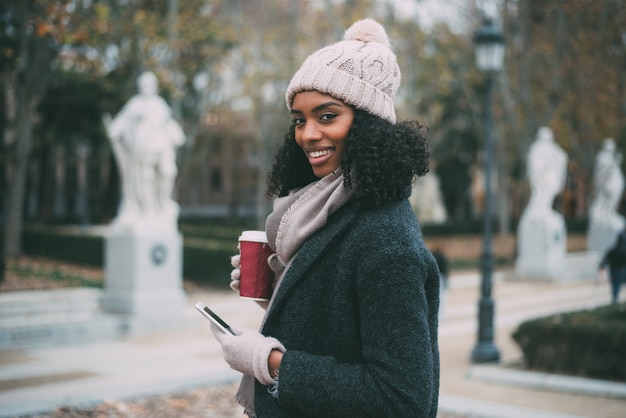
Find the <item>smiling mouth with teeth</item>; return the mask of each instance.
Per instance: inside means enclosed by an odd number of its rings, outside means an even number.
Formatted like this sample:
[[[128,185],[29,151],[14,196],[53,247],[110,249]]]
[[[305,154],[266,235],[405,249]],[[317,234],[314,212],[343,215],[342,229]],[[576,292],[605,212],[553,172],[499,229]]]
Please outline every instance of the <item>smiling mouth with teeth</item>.
[[[312,151],[307,154],[312,158],[317,158],[331,153],[331,150],[324,150],[320,151]]]

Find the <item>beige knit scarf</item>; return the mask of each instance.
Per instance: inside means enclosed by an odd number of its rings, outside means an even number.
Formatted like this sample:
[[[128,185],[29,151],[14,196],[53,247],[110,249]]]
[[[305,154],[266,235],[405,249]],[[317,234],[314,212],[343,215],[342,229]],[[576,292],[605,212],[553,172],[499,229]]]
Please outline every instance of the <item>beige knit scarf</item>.
[[[286,196],[275,199],[272,213],[266,219],[266,232],[269,244],[275,252],[279,263],[269,263],[278,277],[273,294],[266,312],[269,312],[275,295],[289,264],[303,243],[314,233],[324,227],[329,216],[350,200],[353,193],[354,183],[352,189],[346,189],[343,184],[343,173],[340,168],[317,181],[292,192]],[[254,376],[244,375],[235,398],[244,408],[246,415],[254,417]]]
[[[315,232],[322,228],[326,223],[328,216],[333,213],[350,199],[353,189],[346,189],[343,184],[343,173],[339,168],[321,179],[284,197],[275,199],[273,212],[266,219],[266,231],[270,245],[274,244],[274,250],[281,261],[286,265],[303,243]]]

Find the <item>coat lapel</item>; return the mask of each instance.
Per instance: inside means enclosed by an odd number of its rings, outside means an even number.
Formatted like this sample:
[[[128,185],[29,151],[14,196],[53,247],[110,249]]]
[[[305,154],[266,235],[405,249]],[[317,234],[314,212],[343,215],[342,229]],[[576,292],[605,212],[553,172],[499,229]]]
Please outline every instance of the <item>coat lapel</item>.
[[[314,264],[319,257],[321,257],[327,247],[349,227],[356,218],[357,212],[354,204],[347,204],[329,218],[327,224],[308,239],[305,242],[296,254],[294,259],[287,271],[279,287],[265,322],[268,322],[278,309],[290,292],[293,287],[310,268],[314,268]]]

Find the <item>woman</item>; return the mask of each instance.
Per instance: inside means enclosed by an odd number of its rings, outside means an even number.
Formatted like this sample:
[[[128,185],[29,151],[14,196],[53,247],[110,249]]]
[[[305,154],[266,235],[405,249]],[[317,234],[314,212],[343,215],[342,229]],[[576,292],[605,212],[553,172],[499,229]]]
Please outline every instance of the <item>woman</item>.
[[[293,120],[268,177],[268,195],[277,197],[266,223],[266,234],[275,253],[268,261],[278,277],[260,332],[236,328],[237,337],[213,330],[229,365],[244,374],[237,398],[251,417],[436,417],[439,385],[439,360],[437,337],[439,277],[436,262],[424,245],[417,221],[408,201],[412,180],[427,172],[428,156],[424,128],[416,123],[397,123],[392,101],[400,81],[400,72],[383,26],[370,19],[357,22],[347,31],[344,40],[317,51],[307,58],[291,81],[285,97]]]
[[[607,265],[609,266],[609,273],[611,285],[611,299],[612,303],[617,303],[619,299],[619,295],[622,283],[626,280],[626,229],[624,229],[618,236],[613,246],[607,250],[602,259],[599,266],[599,271],[604,273]]]

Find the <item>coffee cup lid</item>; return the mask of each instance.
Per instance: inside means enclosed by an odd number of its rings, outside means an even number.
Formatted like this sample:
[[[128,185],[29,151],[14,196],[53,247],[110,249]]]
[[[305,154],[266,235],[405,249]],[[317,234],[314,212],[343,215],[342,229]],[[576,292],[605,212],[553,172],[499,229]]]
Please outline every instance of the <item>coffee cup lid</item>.
[[[251,230],[247,231],[242,231],[242,232],[239,238],[239,241],[247,241],[267,243],[267,239],[265,231],[262,231]]]

